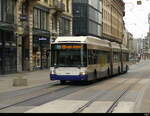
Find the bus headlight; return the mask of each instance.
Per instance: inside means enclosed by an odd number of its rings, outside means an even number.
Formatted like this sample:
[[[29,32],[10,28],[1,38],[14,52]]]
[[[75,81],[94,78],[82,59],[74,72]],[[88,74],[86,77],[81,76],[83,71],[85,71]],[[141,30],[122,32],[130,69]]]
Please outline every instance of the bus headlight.
[[[56,75],[56,71],[55,70],[51,70],[50,74],[54,75],[55,73]]]
[[[83,76],[87,74],[86,72],[80,72],[80,75],[84,75]]]

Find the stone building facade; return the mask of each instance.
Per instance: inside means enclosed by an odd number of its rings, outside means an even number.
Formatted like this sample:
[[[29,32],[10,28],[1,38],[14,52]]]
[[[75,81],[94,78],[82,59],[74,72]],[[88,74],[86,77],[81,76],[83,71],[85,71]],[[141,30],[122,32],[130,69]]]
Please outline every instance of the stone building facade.
[[[126,28],[124,27],[123,31],[124,33],[122,44],[127,47],[128,37],[128,32]]]
[[[123,39],[123,35],[124,23],[123,18],[125,15],[125,2],[124,4],[123,0],[103,0],[103,38],[104,38],[108,40],[120,43],[122,43]]]
[[[5,62],[1,59],[5,59],[7,58],[3,58],[5,53],[8,53],[8,60],[10,61],[8,65],[12,65],[8,67],[10,68],[11,70],[13,65],[15,67],[13,71],[3,71],[1,70],[1,74],[5,74],[9,73],[27,71],[31,71],[49,68],[49,61],[50,61],[49,57],[48,52],[50,48],[50,42],[54,40],[57,36],[61,35],[62,36],[68,35],[72,35],[72,0],[0,0],[1,4],[0,9],[0,19],[4,8],[1,7],[6,3],[3,1],[12,1],[14,2],[12,10],[13,18],[12,22],[10,23],[6,23],[6,21],[0,21],[6,28],[6,25],[9,30],[11,25],[12,29],[10,31],[2,35],[10,35],[10,37],[13,37],[14,41],[15,42],[6,42],[6,44],[14,45],[14,49],[10,48],[10,50],[15,50],[12,52],[6,51],[7,49],[4,50],[4,43],[0,38],[0,48],[4,53],[0,53],[0,69],[1,69],[5,70],[4,69],[6,65],[2,62]],[[5,32],[1,32],[4,27],[3,28],[1,24],[0,29],[0,35]],[[14,56],[14,61],[11,62],[11,61],[12,56]],[[3,37],[3,41],[7,39]],[[13,53],[15,55],[9,55]],[[9,12],[8,15],[10,14]]]

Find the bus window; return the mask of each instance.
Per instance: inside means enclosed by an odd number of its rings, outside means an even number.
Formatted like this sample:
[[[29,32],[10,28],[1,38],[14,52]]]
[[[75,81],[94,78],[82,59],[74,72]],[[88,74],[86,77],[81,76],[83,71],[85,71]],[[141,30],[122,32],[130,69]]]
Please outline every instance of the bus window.
[[[88,61],[87,56],[87,45],[83,45],[83,65],[86,66],[87,66],[88,62],[86,61]]]
[[[95,53],[93,55],[94,59],[93,57],[94,63],[95,64],[97,64],[97,58],[98,54],[97,50],[92,51]]]
[[[114,55],[113,59],[114,57],[114,63],[116,63],[120,62],[120,53],[116,52],[114,52],[113,57]]]
[[[129,61],[129,54],[127,53],[123,53],[123,61]]]
[[[51,55],[52,53],[51,57],[52,55],[51,63],[52,61],[52,67],[83,67],[87,66],[87,55],[86,48],[84,48],[86,46],[82,45],[84,46],[83,48],[82,46],[77,44],[78,45],[70,44],[57,44],[59,45],[55,44],[57,45],[52,45],[52,50]],[[80,51],[82,50],[85,52]]]

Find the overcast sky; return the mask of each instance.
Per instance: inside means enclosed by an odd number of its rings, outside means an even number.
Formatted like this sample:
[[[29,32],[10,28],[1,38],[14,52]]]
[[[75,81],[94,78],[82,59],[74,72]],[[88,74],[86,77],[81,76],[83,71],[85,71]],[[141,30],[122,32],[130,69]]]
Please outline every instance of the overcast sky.
[[[126,26],[127,30],[133,34],[134,38],[144,38],[147,34],[147,32],[149,31],[148,16],[149,12],[150,14],[150,0],[142,0],[142,5],[138,5],[136,4],[138,0],[124,0],[124,1],[126,5],[126,17],[125,15],[124,19]]]

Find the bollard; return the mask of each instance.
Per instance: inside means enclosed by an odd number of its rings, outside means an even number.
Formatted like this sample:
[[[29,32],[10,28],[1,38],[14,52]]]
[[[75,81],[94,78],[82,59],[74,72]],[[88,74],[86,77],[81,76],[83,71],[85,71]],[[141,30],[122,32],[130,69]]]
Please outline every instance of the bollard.
[[[13,87],[18,87],[27,86],[28,84],[27,79],[25,79],[24,80],[23,75],[19,75],[17,78],[13,79]]]

